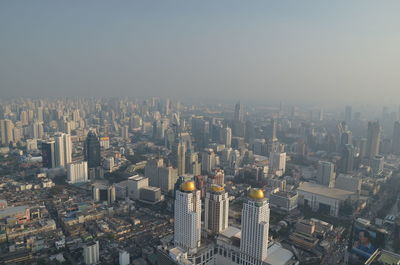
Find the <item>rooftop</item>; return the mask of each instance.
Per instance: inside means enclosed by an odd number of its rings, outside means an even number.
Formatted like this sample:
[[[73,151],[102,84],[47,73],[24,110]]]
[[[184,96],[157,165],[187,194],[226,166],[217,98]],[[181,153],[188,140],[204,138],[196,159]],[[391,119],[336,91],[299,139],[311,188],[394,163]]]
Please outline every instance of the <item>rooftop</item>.
[[[330,188],[326,186],[321,185],[308,182],[301,182],[298,188],[299,191],[305,191],[303,192],[313,193],[322,196],[330,198],[332,198],[340,200],[345,200],[350,196],[355,194],[356,193],[350,191],[334,188]]]

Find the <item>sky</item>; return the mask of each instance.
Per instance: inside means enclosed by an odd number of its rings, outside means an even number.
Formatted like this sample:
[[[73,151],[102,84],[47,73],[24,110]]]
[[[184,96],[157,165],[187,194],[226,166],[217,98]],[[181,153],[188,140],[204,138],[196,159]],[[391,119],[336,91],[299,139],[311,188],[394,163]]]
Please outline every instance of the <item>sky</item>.
[[[398,103],[400,95],[400,1],[338,0],[292,1],[196,0],[151,0],[133,1],[73,0],[69,1],[39,0],[1,0],[0,5],[0,98],[77,96],[91,97],[168,97],[176,99],[273,101],[295,101],[329,103],[335,102],[346,103]]]

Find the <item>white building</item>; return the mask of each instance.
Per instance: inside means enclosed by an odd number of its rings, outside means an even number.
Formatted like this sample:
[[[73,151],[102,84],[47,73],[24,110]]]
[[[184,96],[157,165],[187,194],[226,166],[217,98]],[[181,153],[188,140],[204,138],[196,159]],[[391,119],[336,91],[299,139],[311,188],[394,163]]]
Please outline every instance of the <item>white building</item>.
[[[274,174],[278,176],[282,176],[285,172],[286,168],[286,153],[280,152],[272,152],[270,153],[269,164],[269,168],[272,174]]]
[[[136,175],[128,178],[128,197],[134,200],[139,200],[140,198],[140,189],[149,186],[149,179],[142,176]]]
[[[72,163],[68,164],[67,167],[67,174],[68,182],[71,184],[85,182],[89,181],[88,180],[88,166],[86,161],[81,161],[83,162]]]
[[[61,133],[59,133],[54,136],[55,144],[55,163],[56,167],[64,167],[68,164],[72,162],[72,145],[71,138],[69,134]]]
[[[126,251],[120,251],[119,254],[119,265],[126,265],[130,264],[130,254]]]
[[[218,185],[212,185],[210,190],[206,192],[205,205],[205,213],[204,224],[206,231],[210,233],[217,234],[225,230],[228,226],[229,204],[229,198],[228,194],[222,186]]]
[[[96,241],[85,245],[83,248],[84,263],[87,265],[90,265],[99,263],[99,243],[100,242]]]
[[[201,231],[201,200],[200,191],[196,189],[194,181],[187,181],[182,184],[179,190],[176,191],[175,204],[175,210],[174,214],[175,218],[174,237],[174,242],[176,247],[179,247],[186,251],[190,254],[193,254],[197,252],[198,247],[200,247]]]
[[[268,202],[264,195],[263,191],[259,189],[252,189],[248,198],[244,203],[242,211],[242,226],[241,233],[240,250],[242,254],[242,260],[243,264],[254,265],[262,265],[267,258],[269,222],[270,211]]]
[[[108,172],[112,172],[115,164],[114,159],[114,157],[109,157],[105,159],[104,162],[104,166],[103,164],[104,169],[108,171]]]

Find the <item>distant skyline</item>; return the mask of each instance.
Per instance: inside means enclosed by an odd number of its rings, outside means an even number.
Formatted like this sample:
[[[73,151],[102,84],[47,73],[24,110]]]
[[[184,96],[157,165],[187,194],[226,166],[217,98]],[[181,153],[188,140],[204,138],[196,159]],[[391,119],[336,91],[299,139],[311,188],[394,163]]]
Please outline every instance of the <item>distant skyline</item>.
[[[24,1],[2,0],[0,4],[0,98],[25,97],[91,96],[100,97],[168,97],[180,99],[220,99],[226,101],[261,101],[306,102],[348,104],[398,104],[400,96],[400,15],[400,1],[242,1],[232,0],[210,1],[105,1],[101,0],[73,1]]]

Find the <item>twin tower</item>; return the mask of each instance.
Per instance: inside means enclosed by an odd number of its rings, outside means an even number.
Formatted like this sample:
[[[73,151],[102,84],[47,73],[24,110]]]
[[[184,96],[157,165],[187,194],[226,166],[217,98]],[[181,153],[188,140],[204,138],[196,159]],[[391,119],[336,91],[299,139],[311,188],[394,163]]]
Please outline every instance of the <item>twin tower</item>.
[[[260,264],[267,259],[268,237],[270,211],[268,202],[264,195],[263,191],[259,189],[252,189],[249,193],[244,203],[242,212],[240,248],[241,264]],[[194,181],[187,181],[182,184],[180,188],[176,193],[175,202],[175,216],[174,239],[175,246],[181,248],[190,255],[195,255],[201,245],[201,196],[200,191],[196,189]],[[205,201],[204,230],[209,233],[217,235],[228,228],[229,202],[228,194],[222,186],[218,185],[212,185],[210,189],[207,191]]]

